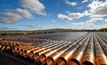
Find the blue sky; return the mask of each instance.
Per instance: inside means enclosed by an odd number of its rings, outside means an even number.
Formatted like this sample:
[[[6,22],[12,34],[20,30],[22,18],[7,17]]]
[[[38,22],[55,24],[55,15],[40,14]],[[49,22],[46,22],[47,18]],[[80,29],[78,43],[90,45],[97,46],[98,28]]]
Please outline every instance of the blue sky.
[[[0,30],[39,30],[50,29],[57,28],[74,29],[94,29],[107,28],[107,0],[0,0]]]

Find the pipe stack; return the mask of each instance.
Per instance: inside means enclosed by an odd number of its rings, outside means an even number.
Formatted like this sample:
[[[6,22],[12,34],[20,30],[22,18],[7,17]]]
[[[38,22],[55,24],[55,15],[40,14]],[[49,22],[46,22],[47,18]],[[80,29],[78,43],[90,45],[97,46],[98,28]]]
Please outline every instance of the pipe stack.
[[[22,57],[26,58],[30,57],[32,59],[36,61],[34,62],[41,62],[41,64],[54,65],[107,65],[107,35],[103,35],[107,33],[102,34],[102,32],[89,32],[85,34],[79,38],[71,42],[67,41],[61,41],[46,39],[31,38],[27,37],[26,39],[26,37],[22,37],[22,39],[17,38],[17,40],[31,41],[35,42],[35,44],[23,45],[15,46],[12,50],[14,54],[24,56]],[[0,41],[0,44],[5,45],[11,45],[9,46],[13,45],[14,47],[15,43],[15,42],[10,44],[10,41],[8,44],[7,41],[3,42],[5,41]]]

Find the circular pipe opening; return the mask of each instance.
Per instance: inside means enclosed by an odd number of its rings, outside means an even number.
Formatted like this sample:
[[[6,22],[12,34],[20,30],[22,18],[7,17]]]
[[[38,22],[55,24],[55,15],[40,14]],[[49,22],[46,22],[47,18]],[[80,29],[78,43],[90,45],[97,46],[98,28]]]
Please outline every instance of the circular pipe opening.
[[[69,61],[69,65],[79,65],[81,64],[77,61],[79,60],[73,59],[72,59]]]
[[[46,57],[43,53],[42,56],[41,54],[39,58],[42,64],[46,64]]]
[[[57,65],[67,65],[67,63],[65,59],[61,57],[59,58],[57,63],[59,64]]]
[[[37,53],[35,53],[34,56],[35,61],[38,62],[39,62],[39,54]]]
[[[47,65],[54,65],[54,61],[52,57],[49,57],[46,59]]]
[[[88,61],[85,61],[81,64],[86,65],[95,65],[93,63]]]

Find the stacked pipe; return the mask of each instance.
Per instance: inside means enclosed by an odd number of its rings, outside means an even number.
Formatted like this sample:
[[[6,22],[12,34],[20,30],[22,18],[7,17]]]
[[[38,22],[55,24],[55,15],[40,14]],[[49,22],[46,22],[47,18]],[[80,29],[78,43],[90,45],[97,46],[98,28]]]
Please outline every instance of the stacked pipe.
[[[81,62],[84,54],[89,41],[90,40],[91,34],[88,35],[88,36],[82,43],[76,52],[72,55],[71,54],[71,58],[68,63],[70,64],[68,65],[74,65],[74,64],[78,65],[83,64]],[[75,48],[74,47],[74,49],[75,49]]]
[[[0,44],[6,46],[12,46],[10,47],[14,46],[17,46],[26,44],[27,45],[31,44],[33,43],[24,42],[14,41],[2,40],[4,41],[0,41]]]
[[[99,33],[91,32],[93,33],[87,33],[82,36],[76,40],[72,41],[73,42],[63,41],[59,41],[47,39],[29,38],[29,37],[27,38],[23,37],[23,40],[31,41],[35,41],[35,43],[34,44],[26,45],[15,46],[12,51],[13,51],[14,54],[23,56],[25,58],[29,57],[37,62],[41,62],[42,64],[53,65],[57,65],[55,64],[60,65],[107,65],[107,36],[103,35],[102,35]],[[5,45],[7,44],[8,46],[9,42],[8,44],[1,41],[0,42]]]
[[[95,47],[95,54],[96,60],[95,60],[97,65],[106,65],[107,63],[107,58],[105,54],[104,53],[103,49],[101,47],[99,41],[98,43],[97,35],[94,34]]]
[[[84,65],[89,65],[87,64],[91,65],[95,65],[95,59],[94,54],[94,50],[93,37],[93,33],[89,41],[89,43],[87,47],[86,51],[83,58],[82,63]]]
[[[67,51],[60,56],[58,62],[56,62],[60,65],[63,65],[68,64],[69,60],[70,60],[73,53],[78,49],[80,45],[83,45],[81,44],[85,41],[89,34],[87,34],[87,35],[82,38],[81,38],[78,40],[72,43],[75,43],[75,45],[70,47]]]

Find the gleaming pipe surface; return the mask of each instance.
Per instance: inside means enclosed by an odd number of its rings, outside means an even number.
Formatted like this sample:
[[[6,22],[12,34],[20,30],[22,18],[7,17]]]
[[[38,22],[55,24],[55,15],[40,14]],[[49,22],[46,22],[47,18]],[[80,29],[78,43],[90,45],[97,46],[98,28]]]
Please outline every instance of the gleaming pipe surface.
[[[87,64],[94,65],[95,65],[95,59],[94,55],[95,57],[94,52],[94,48],[93,37],[93,33],[92,35],[88,45],[85,53],[83,58],[82,63],[84,65],[89,65]]]
[[[97,65],[107,65],[107,58],[103,51],[103,49],[101,47],[95,34],[94,35],[94,39],[95,43],[94,41],[95,45],[95,54],[96,60],[95,58],[96,64]]]
[[[68,61],[69,65],[78,64],[76,65],[81,65],[81,62],[84,54],[89,41],[91,36],[91,33],[90,33],[87,38],[83,41],[82,45],[80,45],[80,46],[76,52],[72,55],[70,60],[69,63]]]
[[[47,65],[55,65],[59,57],[64,53],[66,53],[64,52],[68,50],[69,52],[70,47],[71,49],[73,45],[76,47],[79,47],[77,45],[75,46],[74,42],[73,44],[69,45],[68,47],[64,47],[63,49],[56,52],[51,55],[46,59]],[[84,38],[87,34],[82,37]],[[77,43],[81,45],[81,41],[80,43]],[[51,63],[50,64],[50,62],[51,62]]]

